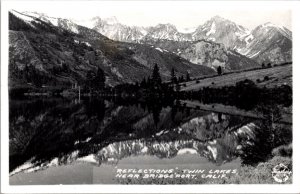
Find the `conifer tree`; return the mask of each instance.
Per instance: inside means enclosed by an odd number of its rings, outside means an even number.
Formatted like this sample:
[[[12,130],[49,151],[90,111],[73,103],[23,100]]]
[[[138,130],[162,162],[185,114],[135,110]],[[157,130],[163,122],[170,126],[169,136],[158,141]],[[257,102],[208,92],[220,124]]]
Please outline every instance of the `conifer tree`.
[[[96,85],[96,89],[103,89],[105,86],[105,75],[103,70],[99,67],[98,68],[97,73],[95,78],[94,81]]]
[[[222,73],[221,65],[220,67],[219,65],[217,69],[218,75],[221,75]]]
[[[152,82],[153,86],[160,86],[161,84],[161,79],[158,66],[159,65],[155,64],[152,75]]]
[[[186,81],[190,81],[191,80],[190,77],[189,73],[187,71],[186,76]]]
[[[171,73],[171,83],[174,84],[175,84],[176,81],[175,70],[176,69],[172,68]]]

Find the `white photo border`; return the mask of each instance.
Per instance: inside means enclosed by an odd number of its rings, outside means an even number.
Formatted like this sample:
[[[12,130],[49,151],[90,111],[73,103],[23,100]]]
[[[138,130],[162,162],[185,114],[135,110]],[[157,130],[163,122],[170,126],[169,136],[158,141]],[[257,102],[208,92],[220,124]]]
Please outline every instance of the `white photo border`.
[[[293,135],[293,184],[282,185],[278,184],[274,185],[260,185],[256,184],[242,185],[153,185],[69,185],[23,186],[13,186],[9,185],[9,138],[8,81],[8,63],[9,59],[8,52],[9,48],[8,35],[8,11],[17,3],[35,3],[38,1],[15,1],[3,0],[1,3],[1,193],[299,193],[300,191],[300,162],[299,153],[300,143],[300,119],[300,113],[299,111],[300,105],[299,101],[300,97],[300,63],[299,59],[300,51],[299,47],[300,43],[300,14],[299,9],[300,5],[300,1],[152,1],[150,2],[159,4],[164,3],[173,3],[179,6],[188,3],[201,5],[201,10],[204,7],[215,7],[229,9],[247,8],[255,11],[255,7],[281,9],[290,9],[292,13],[293,52],[293,119]],[[72,3],[72,1],[58,1],[64,3]],[[151,1],[139,1],[139,3],[145,2],[145,5]],[[118,1],[110,1],[113,3],[118,4]],[[42,1],[46,4],[52,1]],[[92,1],[80,1],[83,3]]]

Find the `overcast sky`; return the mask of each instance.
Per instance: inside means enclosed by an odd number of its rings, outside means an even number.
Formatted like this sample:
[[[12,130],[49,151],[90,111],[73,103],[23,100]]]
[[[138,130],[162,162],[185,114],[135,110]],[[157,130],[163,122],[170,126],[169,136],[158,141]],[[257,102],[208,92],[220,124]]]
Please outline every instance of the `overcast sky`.
[[[259,25],[264,23],[269,22],[291,29],[291,12],[287,7],[277,6],[273,6],[274,2],[256,5],[249,4],[245,6],[236,1],[234,4],[230,3],[209,2],[193,1],[184,2],[180,1],[95,1],[40,1],[34,1],[30,2],[22,1],[18,1],[15,3],[11,3],[11,8],[20,11],[33,11],[45,13],[50,16],[65,18],[72,18],[78,20],[82,20],[94,17],[94,16],[107,17],[116,16],[120,23],[139,26],[152,26],[161,23],[173,23],[177,28],[181,29],[189,27],[196,27],[202,24],[213,16],[218,15],[244,26],[250,30]]]

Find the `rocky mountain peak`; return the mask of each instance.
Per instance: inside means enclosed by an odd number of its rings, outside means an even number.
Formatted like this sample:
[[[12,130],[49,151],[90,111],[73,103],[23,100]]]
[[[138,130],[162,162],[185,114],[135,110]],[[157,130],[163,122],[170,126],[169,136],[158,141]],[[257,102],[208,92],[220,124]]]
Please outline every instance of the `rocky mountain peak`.
[[[218,15],[216,15],[214,16],[209,20],[218,21],[224,21],[222,22],[226,21],[230,21]]]
[[[272,34],[279,33],[287,38],[291,40],[292,38],[292,32],[290,30],[283,26],[279,26],[274,24],[270,22],[268,22],[261,25],[260,25],[253,30],[253,34],[257,34],[272,33]]]
[[[162,30],[171,31],[177,31],[177,29],[175,25],[168,23],[164,24],[159,24],[154,27],[154,29]]]

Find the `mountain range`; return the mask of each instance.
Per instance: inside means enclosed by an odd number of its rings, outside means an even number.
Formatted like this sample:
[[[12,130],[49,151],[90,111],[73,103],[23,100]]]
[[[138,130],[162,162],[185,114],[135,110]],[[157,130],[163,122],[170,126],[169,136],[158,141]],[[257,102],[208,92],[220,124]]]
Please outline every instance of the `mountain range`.
[[[175,25],[169,24],[160,24],[150,27],[140,27],[134,26],[132,27],[122,24],[114,17],[113,22],[107,22],[113,20],[110,18],[106,18],[102,19],[98,17],[90,21],[88,27],[96,30],[106,36],[114,40],[126,42],[135,42],[152,43],[158,40],[187,41],[192,41],[205,40],[223,44],[227,49],[234,50],[239,53],[260,63],[264,62],[279,63],[292,61],[292,32],[285,27],[276,25],[269,23],[262,24],[251,30],[219,16],[214,16],[211,19],[188,32],[183,33],[178,30]],[[87,22],[80,23],[85,26]]]
[[[166,80],[170,75],[173,67],[178,75],[185,75],[187,71],[193,76],[204,75],[214,73],[214,70],[208,67],[196,65],[177,55],[172,53],[164,53],[148,45],[120,42],[111,40],[96,31],[76,24],[70,21],[65,19],[46,17],[43,15],[36,17],[32,15],[28,15],[16,11],[12,11],[9,16],[9,31],[10,87],[34,81],[29,79],[39,74],[43,76],[42,81],[49,85],[62,85],[71,84],[75,82],[84,83],[88,71],[96,71],[99,67],[104,70],[107,80],[107,85],[115,85],[119,83],[125,83],[139,81],[151,75],[154,64],[158,64],[162,78]]]
[[[226,71],[254,68],[268,62],[277,63],[288,62],[292,60],[292,33],[284,27],[278,27],[269,23],[261,25],[251,31],[226,19],[216,16],[188,33],[179,32],[173,24],[160,24],[150,27],[127,26],[118,22],[117,17],[105,18],[95,17],[90,20],[78,21],[67,19],[51,17],[37,12],[20,12],[12,10],[9,15],[10,87],[33,81],[27,78],[37,74],[43,75],[43,82],[47,85],[61,85],[71,84],[75,82],[84,83],[88,71],[95,71],[99,67],[103,69],[107,78],[106,84],[113,85],[120,83],[133,83],[151,75],[154,64],[158,64],[162,78],[167,81],[170,77],[172,67],[178,76],[184,75],[188,72],[194,77],[216,73],[216,69],[219,65]],[[30,70],[27,76],[24,76],[24,71]]]

